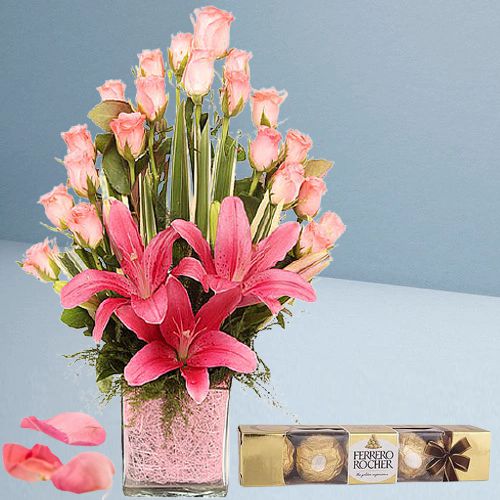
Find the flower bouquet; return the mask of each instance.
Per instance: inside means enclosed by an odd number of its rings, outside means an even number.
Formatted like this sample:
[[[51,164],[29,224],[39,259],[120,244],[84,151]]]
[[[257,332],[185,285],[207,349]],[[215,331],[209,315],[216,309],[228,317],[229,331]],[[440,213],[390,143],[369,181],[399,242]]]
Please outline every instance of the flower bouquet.
[[[167,69],[161,50],[144,50],[135,69],[136,103],[125,98],[125,83],[110,79],[97,89],[102,100],[87,115],[103,132],[92,138],[86,125],[76,125],[61,135],[68,148],[63,163],[69,179],[39,199],[54,230],[70,238],[71,246],[62,252],[49,239],[28,249],[22,269],[51,284],[61,297],[62,321],[92,337],[97,345],[74,356],[95,366],[97,382],[107,399],[120,393],[123,403],[124,487],[127,495],[226,494],[225,454],[228,396],[232,378],[260,392],[270,377],[268,368],[253,349],[258,332],[275,324],[283,326],[293,300],[315,301],[316,295],[309,281],[330,263],[329,251],[346,228],[338,216],[328,211],[315,221],[326,186],[323,178],[333,163],[308,157],[312,139],[296,130],[289,130],[284,139],[278,129],[279,108],[288,94],[271,89],[250,90],[250,52],[228,47],[232,14],[210,6],[195,10],[194,33],[179,33],[171,38]],[[230,120],[241,112],[249,99],[255,132],[248,140],[242,132],[231,131]],[[166,119],[169,85],[175,97],[173,121]],[[214,68],[221,63],[220,77]]]

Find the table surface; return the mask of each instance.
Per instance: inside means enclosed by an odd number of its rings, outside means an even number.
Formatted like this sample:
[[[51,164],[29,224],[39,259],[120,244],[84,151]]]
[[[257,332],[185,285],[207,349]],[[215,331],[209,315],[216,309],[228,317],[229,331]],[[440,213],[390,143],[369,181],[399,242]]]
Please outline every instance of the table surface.
[[[256,347],[271,368],[274,391],[283,408],[276,408],[235,384],[231,396],[230,423],[230,474],[229,499],[259,498],[296,499],[305,497],[351,499],[497,499],[499,490],[500,404],[498,385],[500,378],[500,298],[471,295],[325,278],[315,281],[319,299],[315,304],[296,303],[295,314],[285,332],[279,328],[262,333]],[[301,486],[282,488],[243,488],[238,483],[237,424],[273,424],[294,422],[295,417],[303,424],[349,423],[472,424],[492,430],[491,479],[487,482],[440,483],[409,483],[394,485],[353,486]],[[0,245],[0,265],[3,345],[0,366],[0,444],[14,441],[30,447],[37,442],[48,444],[65,461],[81,449],[70,449],[40,434],[18,428],[21,418],[30,415],[47,418],[63,411],[85,411],[96,416],[108,431],[108,440],[99,450],[111,457],[118,469],[114,487],[106,498],[123,499],[120,483],[121,456],[119,407],[117,400],[103,408],[99,406],[92,370],[83,366],[71,366],[63,356],[91,346],[91,340],[59,322],[60,308],[58,298],[51,289],[21,272],[15,262],[23,253],[25,244],[2,241]],[[67,497],[48,483],[31,485],[13,479],[2,470],[0,474],[0,498],[50,500]],[[103,498],[103,493],[92,493],[87,498]]]

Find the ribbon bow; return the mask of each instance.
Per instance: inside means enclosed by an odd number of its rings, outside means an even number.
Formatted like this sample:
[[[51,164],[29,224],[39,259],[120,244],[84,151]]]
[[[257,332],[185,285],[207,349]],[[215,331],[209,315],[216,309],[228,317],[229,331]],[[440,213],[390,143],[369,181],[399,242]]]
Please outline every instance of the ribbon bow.
[[[458,481],[457,470],[464,472],[468,471],[470,463],[470,458],[462,454],[472,448],[469,442],[465,436],[450,449],[451,439],[445,439],[444,444],[433,441],[428,442],[425,449],[425,453],[433,458],[427,465],[426,470],[432,475],[436,475],[444,469],[444,481]]]

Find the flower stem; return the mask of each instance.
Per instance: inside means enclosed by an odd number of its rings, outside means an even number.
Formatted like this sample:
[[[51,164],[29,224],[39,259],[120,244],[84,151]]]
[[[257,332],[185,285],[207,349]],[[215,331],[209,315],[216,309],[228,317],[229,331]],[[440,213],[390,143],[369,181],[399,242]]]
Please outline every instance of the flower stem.
[[[135,161],[132,159],[128,159],[129,168],[130,176],[130,186],[132,192],[135,182]]]
[[[263,173],[256,170],[254,170],[252,178],[252,180],[249,191],[249,195],[252,196],[254,193],[256,189],[260,179]]]
[[[150,161],[154,182],[155,195],[156,197],[156,192],[159,183],[159,179],[154,156],[154,135],[155,133],[154,128],[155,126],[153,121],[150,126],[148,137],[148,145]]]

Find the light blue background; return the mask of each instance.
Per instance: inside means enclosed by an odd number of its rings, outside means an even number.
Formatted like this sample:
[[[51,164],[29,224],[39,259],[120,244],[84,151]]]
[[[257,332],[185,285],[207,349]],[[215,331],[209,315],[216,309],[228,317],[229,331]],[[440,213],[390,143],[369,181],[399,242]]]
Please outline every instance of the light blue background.
[[[232,391],[230,407],[230,486],[228,500],[256,499],[269,500],[289,499],[452,500],[497,500],[500,487],[500,402],[498,396],[498,381],[500,377],[500,298],[489,297],[323,278],[315,283],[319,299],[315,304],[296,303],[294,307],[295,315],[285,332],[279,328],[261,334],[255,346],[271,368],[275,393],[285,409],[279,410],[235,384]],[[294,423],[294,415],[304,424],[348,423],[473,424],[493,431],[491,481],[451,483],[409,483],[394,485],[355,486],[304,486],[256,489],[238,486],[237,424]],[[69,365],[61,355],[76,352],[92,345],[92,340],[58,322],[60,310],[58,298],[45,286],[20,272],[12,262],[23,245],[3,242],[0,246],[0,276],[9,282],[10,288],[0,299],[7,314],[2,318],[3,355],[0,365],[0,442],[19,442],[27,447],[41,441],[67,461],[83,448],[71,448],[33,431],[19,429],[20,419],[31,414],[44,418],[63,411],[83,410],[97,416],[108,432],[108,440],[99,450],[111,457],[118,470],[109,500],[125,499],[121,492],[120,409],[117,401],[100,411],[97,404],[93,370]],[[0,469],[0,499],[56,500],[70,497],[54,489],[51,484],[28,485],[15,480]],[[101,494],[90,494],[89,499],[101,499]]]
[[[219,0],[216,5],[233,10],[237,19],[232,28],[232,45],[253,51],[252,80],[254,87],[273,86],[290,91],[282,112],[287,127],[296,127],[311,134],[315,142],[314,155],[335,159],[336,168],[329,178],[329,191],[323,208],[337,210],[350,228],[335,253],[337,263],[326,273],[345,278],[496,295],[500,295],[500,267],[498,261],[500,242],[500,55],[500,3],[493,0],[354,0],[256,0],[241,2]],[[107,78],[124,78],[129,85],[129,97],[134,97],[130,70],[141,48],[168,47],[171,32],[191,29],[188,14],[202,3],[189,0],[115,0],[55,1],[2,0],[0,7],[0,34],[2,115],[0,137],[2,180],[0,184],[0,238],[24,241],[39,240],[46,232],[38,224],[44,213],[34,200],[64,178],[64,169],[52,160],[65,154],[59,132],[82,120],[99,98],[94,88]]]

